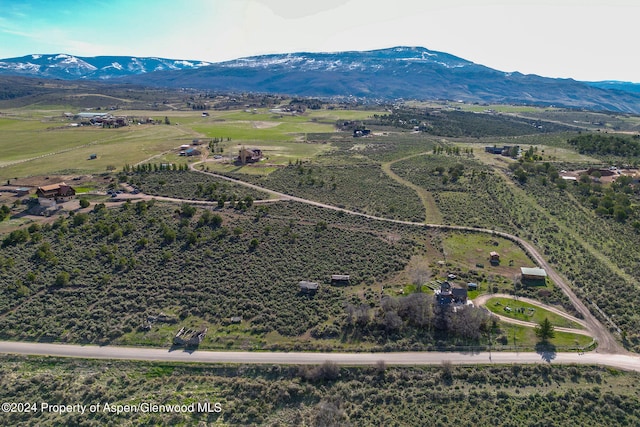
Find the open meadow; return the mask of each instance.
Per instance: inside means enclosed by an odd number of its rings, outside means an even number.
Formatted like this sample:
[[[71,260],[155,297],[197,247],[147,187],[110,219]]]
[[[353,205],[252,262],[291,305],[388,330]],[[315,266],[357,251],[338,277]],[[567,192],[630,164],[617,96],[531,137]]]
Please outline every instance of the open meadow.
[[[254,112],[237,111],[211,112],[210,116],[204,117],[197,111],[170,111],[120,110],[117,114],[135,118],[131,126],[106,129],[99,126],[70,127],[78,121],[64,115],[66,111],[52,106],[46,109],[25,108],[4,110],[0,119],[0,180],[37,175],[62,174],[87,174],[104,172],[111,166],[119,170],[126,164],[131,165],[146,161],[178,161],[178,147],[198,139],[209,140],[220,137],[221,141],[217,148],[228,157],[234,158],[241,146],[263,149],[269,163],[281,166],[298,159],[309,160],[330,148],[328,141],[335,130],[335,122],[340,117],[347,119],[367,118],[374,113],[366,111],[314,112],[304,116],[283,115],[270,113],[264,109]],[[327,134],[325,144],[315,141],[306,141],[307,134]],[[156,120],[159,124],[136,124],[142,117]],[[96,158],[89,161],[91,154],[96,154]]]

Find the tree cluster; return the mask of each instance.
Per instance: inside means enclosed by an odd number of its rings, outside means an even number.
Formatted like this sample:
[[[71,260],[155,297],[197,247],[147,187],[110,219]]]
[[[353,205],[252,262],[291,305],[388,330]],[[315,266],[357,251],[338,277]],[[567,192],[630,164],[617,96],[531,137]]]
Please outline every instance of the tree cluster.
[[[640,136],[636,135],[632,136],[608,135],[602,134],[591,133],[577,136],[568,140],[568,144],[574,146],[579,153],[586,154],[596,154],[605,156],[630,157],[640,157]]]
[[[447,339],[449,337],[456,337],[468,342],[478,342],[482,335],[489,330],[491,317],[489,313],[485,310],[469,306],[452,308],[453,306],[436,304],[434,295],[420,292],[403,297],[397,297],[383,296],[379,309],[372,309],[366,305],[355,306],[351,304],[345,305],[346,321],[347,325],[351,325],[363,329],[370,328],[384,330],[389,336],[399,336],[419,330],[424,334],[433,338]]]

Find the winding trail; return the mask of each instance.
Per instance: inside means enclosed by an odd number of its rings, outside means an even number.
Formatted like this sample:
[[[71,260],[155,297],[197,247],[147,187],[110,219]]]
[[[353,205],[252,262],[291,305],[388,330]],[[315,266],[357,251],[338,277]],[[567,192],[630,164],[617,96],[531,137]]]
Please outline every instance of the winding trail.
[[[195,167],[204,162],[197,162],[189,165],[191,170],[219,178],[265,192],[284,200],[293,201],[345,213],[350,215],[363,217],[371,220],[450,231],[460,231],[487,234],[502,237],[519,245],[538,266],[546,271],[548,276],[567,296],[578,312],[583,316],[586,326],[598,343],[597,352],[613,354],[630,354],[616,340],[606,327],[599,322],[583,302],[572,290],[564,278],[557,272],[550,265],[532,244],[517,236],[503,232],[489,229],[463,226],[447,225],[428,223],[422,223],[384,218],[353,211],[335,206],[271,190],[233,178],[207,171],[199,170]]]
[[[415,157],[430,154],[428,153],[419,153],[381,164],[381,168],[385,174],[400,184],[413,190],[418,195],[425,209],[425,223],[442,223],[442,217],[434,199],[432,194],[421,187],[397,175],[392,169],[392,164]]]

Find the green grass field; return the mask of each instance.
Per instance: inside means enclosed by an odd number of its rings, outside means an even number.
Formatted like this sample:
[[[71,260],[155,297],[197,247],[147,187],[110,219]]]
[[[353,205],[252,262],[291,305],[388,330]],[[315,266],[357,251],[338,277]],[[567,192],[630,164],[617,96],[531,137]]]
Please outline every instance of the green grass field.
[[[506,317],[535,323],[539,323],[546,318],[556,327],[561,327],[579,329],[585,329],[582,325],[545,309],[522,301],[509,298],[492,298],[487,301],[486,306],[489,310],[495,313]],[[510,310],[505,309],[509,306]]]
[[[117,113],[134,117],[150,117],[163,121],[165,116],[169,118],[171,125],[134,125],[117,129],[105,129],[93,127],[69,127],[69,121],[63,117],[64,108],[51,106],[47,108],[11,110],[0,121],[0,180],[37,175],[105,172],[107,166],[114,166],[118,170],[126,164],[134,164],[145,161],[176,162],[183,160],[178,158],[176,148],[194,139],[219,138],[224,139],[220,145],[226,156],[234,156],[241,146],[261,148],[271,164],[287,164],[291,161],[311,159],[331,148],[330,144],[306,143],[306,134],[325,134],[329,137],[335,131],[334,122],[341,117],[345,119],[365,118],[373,113],[362,111],[321,111],[303,116],[278,116],[263,109],[255,114],[239,111],[212,112],[210,117],[202,117],[198,111],[172,111],[166,112],[131,110]],[[258,173],[271,173],[274,169],[262,169]],[[89,161],[90,154],[97,154],[97,159]],[[243,173],[257,173],[246,167]]]
[[[484,271],[503,275],[511,278],[520,272],[520,267],[534,267],[535,265],[521,248],[511,241],[495,236],[477,233],[450,233],[443,242],[444,248],[447,255],[447,260],[451,259],[470,269],[475,269],[477,264],[484,264]],[[500,253],[500,264],[495,266],[491,265],[489,261],[489,253],[493,251]]]
[[[502,333],[498,341],[502,340],[503,344],[499,345],[498,348],[507,351],[513,351],[516,347],[522,350],[532,351],[540,340],[536,337],[534,328],[501,322],[500,329]],[[594,340],[590,337],[585,335],[555,331],[555,337],[548,341],[558,351],[576,351],[584,349],[590,346]]]

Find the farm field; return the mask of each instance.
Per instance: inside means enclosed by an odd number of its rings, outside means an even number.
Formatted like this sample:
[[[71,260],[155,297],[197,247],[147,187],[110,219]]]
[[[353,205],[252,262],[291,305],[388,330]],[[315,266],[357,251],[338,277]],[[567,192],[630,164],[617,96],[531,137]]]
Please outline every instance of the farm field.
[[[149,117],[162,122],[166,116],[172,125],[134,125],[117,129],[106,129],[91,127],[69,127],[70,120],[63,117],[66,110],[57,105],[49,108],[5,110],[0,118],[0,150],[3,154],[0,158],[0,179],[5,180],[11,178],[37,175],[105,172],[107,165],[120,169],[126,164],[136,164],[150,158],[173,162],[179,160],[176,148],[196,138],[223,138],[224,142],[219,146],[229,155],[237,155],[238,147],[245,146],[264,149],[270,163],[283,165],[298,159],[311,159],[329,148],[330,144],[310,143],[305,142],[305,134],[331,133],[335,131],[335,121],[342,116],[349,119],[366,118],[373,113],[366,111],[314,112],[305,116],[278,116],[263,110],[256,114],[241,111],[223,112],[212,112],[210,117],[204,118],[196,111],[173,111],[163,112],[140,110],[120,110],[116,114],[134,117]],[[97,159],[89,161],[90,154],[97,154]]]
[[[67,127],[62,115],[84,101],[106,102],[93,96],[70,99],[68,108],[52,104],[1,110],[0,137],[0,182],[30,186],[67,180],[80,196],[49,217],[34,216],[35,196],[18,198],[7,185],[0,199],[0,340],[160,348],[168,351],[345,352],[446,351],[468,353],[488,352],[491,365],[414,367],[313,365],[305,366],[211,365],[0,356],[0,401],[19,395],[27,401],[129,404],[151,399],[158,404],[220,403],[221,412],[168,414],[68,414],[40,414],[37,425],[135,423],[150,425],[418,425],[428,418],[435,425],[638,425],[637,374],[593,366],[554,363],[556,352],[621,351],[611,344],[600,345],[578,305],[559,287],[565,282],[622,346],[634,353],[640,348],[638,303],[640,224],[638,186],[598,182],[598,173],[569,184],[558,177],[561,170],[604,170],[612,164],[633,166],[638,159],[579,151],[567,141],[576,138],[577,121],[592,121],[581,129],[634,129],[634,118],[512,106],[464,106],[461,111],[433,110],[438,104],[425,105],[413,124],[411,109],[309,109],[301,116],[273,113],[279,102],[217,96],[208,117],[175,96],[149,110],[114,94],[120,114],[153,118],[161,123],[114,129]],[[558,275],[536,286],[520,280],[520,268],[540,265],[524,252],[530,243]],[[498,365],[494,352],[532,353],[549,362],[538,365]],[[436,295],[445,280],[477,305],[454,309]],[[211,173],[353,212],[334,210],[288,201]],[[484,146],[520,145],[525,153],[518,159],[489,155]],[[243,166],[233,162],[242,148],[263,150],[263,160]],[[180,329],[205,332],[200,341],[185,348],[175,338]],[[554,337],[541,342],[532,326],[547,318],[556,328]],[[26,424],[34,418],[15,413],[0,419],[7,425]],[[197,142],[198,156],[180,156],[180,146]],[[354,138],[352,126],[371,130],[370,136]],[[434,227],[429,224],[471,227],[465,231]],[[110,197],[107,189],[138,193]],[[505,232],[524,240],[517,243],[495,233]],[[491,264],[488,253],[499,252],[500,262]],[[487,118],[480,107],[502,111]],[[546,118],[551,121],[546,132],[536,127]],[[550,310],[522,301],[527,298],[545,304]],[[335,274],[350,276],[347,282],[331,280]],[[576,318],[576,322],[556,314],[556,308]],[[610,135],[601,132],[597,140],[607,142]],[[557,328],[582,329],[576,334]]]

